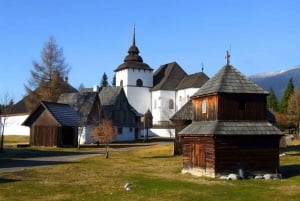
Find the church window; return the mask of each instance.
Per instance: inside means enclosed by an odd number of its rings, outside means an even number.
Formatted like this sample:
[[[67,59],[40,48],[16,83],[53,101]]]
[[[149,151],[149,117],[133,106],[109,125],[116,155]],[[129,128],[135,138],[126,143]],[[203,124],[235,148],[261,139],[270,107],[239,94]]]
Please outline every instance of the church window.
[[[207,113],[207,104],[206,100],[203,100],[202,103],[202,112],[203,114]]]
[[[122,88],[123,84],[123,80],[120,81],[120,85]]]
[[[182,96],[180,96],[179,99],[180,103],[182,100]]]
[[[123,132],[123,130],[120,126],[118,129],[118,133],[120,136]]]
[[[143,86],[143,81],[141,79],[137,79],[136,84],[136,86],[141,87]]]
[[[174,109],[174,103],[173,99],[170,99],[169,102],[169,109]]]
[[[154,109],[157,109],[157,100],[154,100]]]

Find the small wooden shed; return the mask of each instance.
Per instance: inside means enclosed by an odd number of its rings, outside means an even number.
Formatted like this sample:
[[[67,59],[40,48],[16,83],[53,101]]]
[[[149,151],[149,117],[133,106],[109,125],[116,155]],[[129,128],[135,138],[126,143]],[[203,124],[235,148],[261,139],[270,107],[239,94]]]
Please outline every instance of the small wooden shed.
[[[33,111],[23,123],[23,125],[30,127],[30,146],[46,146],[69,147],[76,147],[78,142],[78,127],[80,126],[78,114],[67,104],[64,104],[49,102],[42,101],[38,107]]]
[[[192,123],[182,130],[179,134],[183,147],[183,172],[188,172],[195,175],[201,176],[216,177],[220,175],[232,173],[237,173],[241,170],[246,174],[254,175],[264,173],[278,173],[279,165],[279,142],[282,135],[281,131],[267,121],[267,98],[268,92],[265,91],[242,74],[228,63],[217,74],[208,81],[196,92],[192,98],[193,110],[193,119]]]

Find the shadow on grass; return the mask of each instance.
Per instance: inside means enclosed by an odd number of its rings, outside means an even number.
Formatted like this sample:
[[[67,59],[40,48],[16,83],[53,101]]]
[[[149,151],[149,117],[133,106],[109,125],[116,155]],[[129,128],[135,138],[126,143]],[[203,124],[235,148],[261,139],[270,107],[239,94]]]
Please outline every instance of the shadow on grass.
[[[76,163],[72,162],[86,155],[93,155],[100,154],[99,150],[95,151],[81,151],[71,150],[73,151],[67,150],[69,151],[50,149],[44,149],[26,148],[8,149],[7,147],[4,151],[0,153],[0,173],[18,171],[25,169],[43,166],[55,165],[69,163]]]
[[[43,149],[27,148],[22,148],[12,149],[8,148],[1,152],[0,153],[0,162],[2,158],[3,159],[20,158],[46,157],[61,156],[83,155],[88,154],[94,154],[98,152],[99,154],[99,150],[97,151],[64,151],[52,149],[52,150]]]
[[[281,173],[284,178],[289,178],[293,177],[298,176],[300,175],[300,165],[296,164],[292,164],[294,165],[284,165],[280,166],[280,171]]]
[[[3,183],[8,183],[20,181],[20,180],[11,179],[1,178],[0,179],[0,184]]]
[[[142,158],[159,158],[157,159],[163,158],[161,159],[168,158],[172,158],[175,156],[171,155],[166,155],[162,156],[150,156],[146,157],[148,156]]]
[[[19,159],[14,159],[12,160],[5,160],[1,161],[0,166],[0,173],[3,172],[9,172],[13,171],[12,167],[13,168],[16,170],[20,170],[28,168],[32,168],[42,166],[56,165],[60,164],[73,163],[77,163],[75,162],[66,161],[48,160],[43,159],[41,160],[37,160]]]

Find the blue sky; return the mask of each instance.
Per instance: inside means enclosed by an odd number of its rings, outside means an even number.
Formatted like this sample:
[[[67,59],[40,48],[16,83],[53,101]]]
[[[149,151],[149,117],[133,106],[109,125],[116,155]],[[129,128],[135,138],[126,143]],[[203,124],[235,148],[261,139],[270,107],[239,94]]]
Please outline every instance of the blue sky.
[[[7,92],[17,102],[25,95],[24,84],[27,84],[30,77],[30,70],[33,69],[32,61],[41,62],[40,52],[50,36],[54,36],[59,47],[63,48],[66,61],[70,66],[69,81],[76,89],[82,82],[86,88],[100,83],[104,71],[111,83],[113,72],[123,61],[132,42],[133,26],[136,25],[136,44],[145,63],[156,69],[161,65],[175,61],[188,73],[200,72],[202,64],[204,65],[204,72],[211,77],[226,63],[225,57],[226,49],[231,51],[231,64],[247,76],[259,73],[273,71],[295,66],[300,64],[300,0],[254,0],[250,1],[232,0],[142,0],[90,0],[86,1],[80,0],[0,0],[0,96]]]

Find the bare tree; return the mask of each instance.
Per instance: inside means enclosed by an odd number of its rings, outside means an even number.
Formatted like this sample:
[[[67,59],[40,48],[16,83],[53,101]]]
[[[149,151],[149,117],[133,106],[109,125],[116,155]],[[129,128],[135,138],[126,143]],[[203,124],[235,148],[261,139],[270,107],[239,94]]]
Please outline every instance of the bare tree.
[[[62,92],[66,91],[66,79],[70,69],[68,65],[65,61],[62,48],[58,48],[54,37],[50,37],[49,41],[45,43],[44,47],[41,52],[41,59],[43,61],[39,63],[33,60],[33,70],[31,70],[31,78],[28,82],[28,85],[25,85],[25,88],[28,94],[28,98],[25,102],[27,107],[30,111],[36,107],[41,100],[56,101]]]
[[[109,151],[108,153],[109,143],[110,143],[115,139],[116,131],[113,125],[112,121],[105,119],[99,125],[93,128],[91,133],[93,138],[101,143],[105,144],[106,154],[106,158],[109,158]]]
[[[3,152],[4,148],[4,133],[7,122],[8,115],[12,112],[13,108],[14,105],[13,100],[9,95],[7,92],[2,98],[1,101],[0,116],[0,122],[1,138],[0,147],[0,151]]]

